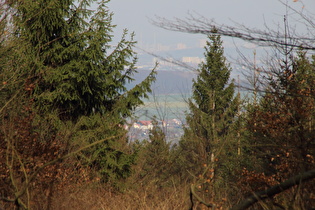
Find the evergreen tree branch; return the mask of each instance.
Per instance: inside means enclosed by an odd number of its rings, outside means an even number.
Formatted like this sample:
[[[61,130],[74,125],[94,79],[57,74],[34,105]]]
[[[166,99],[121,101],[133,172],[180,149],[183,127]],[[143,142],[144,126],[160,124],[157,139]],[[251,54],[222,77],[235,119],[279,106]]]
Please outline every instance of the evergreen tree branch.
[[[14,99],[16,98],[22,89],[20,89],[14,94],[16,95],[14,95],[5,103],[3,107],[1,107],[0,112],[0,116],[3,111],[13,100]]]

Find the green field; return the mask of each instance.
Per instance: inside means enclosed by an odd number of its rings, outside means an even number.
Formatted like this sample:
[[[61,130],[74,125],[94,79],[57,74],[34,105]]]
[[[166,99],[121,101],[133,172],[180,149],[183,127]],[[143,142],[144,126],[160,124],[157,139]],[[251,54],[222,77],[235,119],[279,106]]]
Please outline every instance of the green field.
[[[182,120],[186,119],[185,118],[185,113],[188,109],[187,99],[192,95],[189,94],[161,94],[157,95],[151,95],[149,99],[144,99],[144,105],[137,108],[136,113],[140,120],[147,120],[151,119],[155,115],[160,120],[174,119],[174,118]],[[246,90],[240,91],[242,99],[251,97],[250,93]]]

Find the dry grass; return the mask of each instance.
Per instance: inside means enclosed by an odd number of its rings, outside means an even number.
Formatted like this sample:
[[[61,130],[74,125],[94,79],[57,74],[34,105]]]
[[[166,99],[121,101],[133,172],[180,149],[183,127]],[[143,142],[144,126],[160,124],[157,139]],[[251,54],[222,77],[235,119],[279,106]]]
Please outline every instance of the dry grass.
[[[111,188],[99,185],[100,186],[85,186],[74,190],[72,189],[66,190],[59,194],[54,196],[51,209],[68,210],[84,210],[88,209],[93,210],[122,210],[120,209],[131,210],[135,209],[139,210],[156,209],[164,210],[175,209],[188,209],[189,205],[189,196],[187,191],[178,189],[166,189],[160,190],[153,187],[143,187],[133,190],[126,191],[122,193],[114,192]]]
[[[46,208],[47,199],[39,198],[42,199],[32,205],[32,209],[85,210],[135,210],[148,210],[152,209],[159,210],[177,210],[188,209],[191,205],[189,195],[189,185],[187,184],[180,187],[170,186],[159,188],[153,184],[141,185],[141,183],[127,182],[125,186],[129,188],[123,192],[119,192],[115,190],[108,184],[100,184],[98,181],[91,184],[72,186],[64,186],[63,191],[54,191],[53,197],[48,197],[50,206]],[[303,185],[296,186],[277,195],[271,199],[260,201],[249,209],[273,209],[277,208],[284,209],[299,209],[303,210],[314,208],[315,200],[314,192],[307,190],[303,192]],[[216,205],[216,210],[228,209],[242,200],[242,193],[232,196],[228,196],[230,190],[224,189],[216,189],[214,205]],[[201,205],[194,199],[195,204],[193,209],[210,209]],[[310,186],[314,186],[315,180],[307,183],[304,187]]]

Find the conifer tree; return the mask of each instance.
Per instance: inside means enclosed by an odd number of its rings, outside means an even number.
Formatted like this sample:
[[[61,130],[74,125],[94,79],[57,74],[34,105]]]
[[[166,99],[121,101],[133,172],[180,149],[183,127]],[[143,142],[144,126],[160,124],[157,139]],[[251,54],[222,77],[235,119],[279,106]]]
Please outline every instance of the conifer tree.
[[[169,168],[171,164],[170,161],[170,143],[166,141],[166,136],[154,115],[152,122],[153,127],[149,132],[149,140],[144,142],[142,146],[142,150],[140,155],[139,155],[141,166],[139,177],[141,179],[141,183],[150,184],[154,184],[154,186],[161,187],[165,185],[169,179]]]
[[[129,36],[127,30],[124,31],[121,40],[116,44],[112,43],[114,25],[112,25],[112,14],[107,7],[108,1],[82,0],[78,1],[68,0],[14,0],[1,2],[1,10],[6,21],[1,20],[0,31],[0,77],[2,85],[0,91],[1,97],[0,101],[1,109],[0,115],[5,121],[1,121],[1,146],[4,152],[11,142],[5,141],[10,130],[8,122],[18,124],[16,120],[17,110],[26,115],[30,112],[32,116],[31,127],[27,133],[23,131],[23,138],[16,138],[11,141],[17,142],[25,140],[42,144],[55,144],[52,139],[65,140],[57,146],[66,146],[58,151],[69,152],[74,148],[83,148],[90,144],[97,142],[102,142],[91,148],[83,150],[78,156],[79,160],[90,167],[97,170],[103,181],[110,181],[114,182],[118,179],[127,177],[131,171],[130,167],[134,160],[134,155],[128,150],[126,130],[122,127],[127,117],[132,116],[133,110],[142,103],[142,99],[151,91],[150,86],[155,79],[156,71],[152,70],[148,77],[131,89],[127,89],[127,84],[133,81],[133,77],[137,72],[135,65],[137,61],[136,54],[133,49],[135,43],[133,34]],[[26,143],[16,145],[20,147],[14,149],[22,154],[26,161],[47,156],[43,151],[37,151],[36,157],[29,157],[25,147]],[[49,128],[49,134],[40,136],[41,127]],[[98,7],[95,11],[90,9],[90,5],[97,2]],[[66,138],[61,138],[60,131],[67,131]],[[50,156],[50,160],[63,154],[55,153]],[[7,167],[4,158],[4,171]],[[36,166],[27,170],[32,171]]]
[[[111,42],[114,25],[111,24],[112,15],[106,6],[107,1],[101,1],[96,11],[88,9],[89,5],[95,1],[90,0],[74,1],[51,0],[47,1],[40,0],[36,1],[13,1],[13,6],[17,11],[15,17],[16,32],[18,36],[16,41],[19,41],[21,50],[17,52],[30,59],[25,67],[30,73],[30,81],[34,86],[33,96],[38,107],[44,112],[58,110],[60,117],[66,120],[76,120],[81,116],[85,116],[94,113],[103,113],[114,110],[123,116],[130,116],[132,110],[141,103],[140,98],[146,95],[154,78],[154,71],[150,74],[148,78],[132,90],[128,91],[125,85],[133,80],[133,74],[136,73],[135,65],[137,58],[132,48],[135,43],[132,33],[129,41],[127,37],[127,30],[123,33],[121,41],[113,48]]]
[[[243,176],[239,180],[239,186],[247,186],[242,189],[242,193],[264,190],[267,187],[278,184],[297,174],[301,174],[314,168],[314,158],[315,154],[314,147],[314,119],[315,91],[314,56],[309,57],[306,51],[295,51],[288,46],[276,48],[277,53],[274,59],[270,59],[268,69],[270,69],[266,82],[266,88],[257,104],[253,108],[248,110],[248,115],[246,128],[248,132],[248,142],[249,150],[248,155],[252,160],[252,165],[248,170],[244,170]],[[299,192],[293,188],[278,196],[279,201],[278,205],[285,206],[287,201],[294,197],[301,197],[303,201],[298,199],[294,202],[290,203],[291,208],[306,208],[315,204],[309,196],[314,188],[314,182],[310,182],[305,185],[298,183]],[[267,202],[265,204],[267,208],[273,208],[275,203]]]
[[[252,150],[256,156],[259,164],[256,164],[256,170],[264,173],[269,176],[275,176],[280,181],[313,168],[315,163],[310,160],[314,157],[314,119],[315,115],[314,111],[315,101],[314,99],[315,93],[314,55],[309,59],[305,51],[300,51],[295,55],[289,55],[289,59],[283,58],[276,66],[272,73],[273,77],[269,78],[269,85],[265,95],[262,98],[259,104],[254,111],[250,112],[248,128],[251,134],[251,144],[256,145]]]
[[[193,96],[188,100],[189,112],[186,117],[188,127],[184,129],[184,135],[181,140],[179,148],[181,154],[178,161],[181,161],[184,166],[186,171],[189,171],[195,175],[201,175],[206,168],[214,170],[214,163],[216,160],[216,165],[220,164],[224,164],[223,158],[224,154],[229,153],[237,152],[237,147],[231,148],[227,152],[226,150],[231,144],[231,139],[228,138],[231,132],[239,104],[238,99],[234,93],[234,85],[232,81],[230,84],[230,74],[231,70],[224,56],[224,52],[220,36],[213,34],[208,36],[209,40],[206,44],[205,51],[205,61],[199,66],[197,79],[193,81]]]

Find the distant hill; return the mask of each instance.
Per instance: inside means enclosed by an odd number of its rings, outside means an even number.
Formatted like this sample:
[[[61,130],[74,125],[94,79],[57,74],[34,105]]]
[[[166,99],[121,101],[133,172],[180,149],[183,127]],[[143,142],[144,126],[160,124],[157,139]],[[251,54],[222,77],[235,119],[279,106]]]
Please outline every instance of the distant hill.
[[[179,71],[164,70],[160,69],[162,70],[157,70],[157,78],[155,83],[153,84],[152,89],[154,93],[154,94],[158,95],[163,94],[189,94],[191,91],[192,83],[192,79],[195,78],[196,74],[192,72],[188,71],[183,71],[177,70]],[[150,70],[138,70],[139,73],[135,75],[135,81],[129,85],[128,89],[132,87],[136,84],[142,81],[149,74]]]
[[[152,89],[156,95],[163,94],[191,94],[192,83],[193,79],[197,76],[194,72],[186,70],[187,71],[179,70],[169,70],[157,69],[157,75],[156,82],[153,84]],[[149,69],[147,70],[140,69],[138,74],[135,75],[135,81],[128,85],[127,87],[130,88],[137,84],[143,80],[147,77],[150,71]],[[231,79],[234,79],[236,83],[238,81],[237,76],[240,75],[240,85],[243,87],[247,87],[248,83],[242,74],[236,69],[231,72]]]

